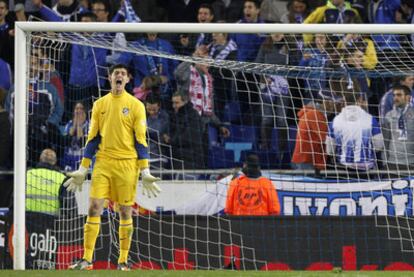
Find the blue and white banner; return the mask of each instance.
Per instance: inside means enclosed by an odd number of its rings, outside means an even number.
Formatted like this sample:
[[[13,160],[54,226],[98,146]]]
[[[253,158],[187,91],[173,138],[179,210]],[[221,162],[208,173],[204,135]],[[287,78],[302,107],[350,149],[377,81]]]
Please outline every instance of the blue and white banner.
[[[345,181],[327,180],[296,176],[269,174],[265,176],[271,179],[278,193],[280,201],[282,215],[309,216],[359,216],[382,215],[413,216],[413,195],[414,179],[410,179],[375,181]],[[138,187],[136,202],[141,206],[149,210],[155,211],[160,210],[173,212],[177,214],[210,215],[222,213],[225,205],[228,185],[231,180],[231,175],[218,181],[162,181],[158,183],[163,192],[156,198],[148,198],[142,195],[141,186]],[[87,214],[88,198],[89,185],[81,195],[77,195],[80,214]]]
[[[272,180],[277,189],[282,209],[282,214],[287,215],[305,215],[342,216],[347,215],[351,216],[372,215],[384,215],[413,216],[413,190],[414,180],[395,180],[379,181],[357,182],[343,182],[320,180],[315,179],[311,180],[293,180],[272,176]]]

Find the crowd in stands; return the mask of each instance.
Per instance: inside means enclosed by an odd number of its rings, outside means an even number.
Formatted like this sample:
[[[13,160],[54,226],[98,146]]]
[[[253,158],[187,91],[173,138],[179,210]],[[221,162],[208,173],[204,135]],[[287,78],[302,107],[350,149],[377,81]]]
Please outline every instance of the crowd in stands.
[[[61,170],[75,170],[82,155],[89,124],[89,113],[94,99],[107,92],[108,86],[106,68],[112,64],[122,63],[129,67],[132,79],[127,90],[145,103],[147,111],[151,158],[172,157],[164,166],[176,168],[195,169],[229,167],[239,164],[249,152],[254,151],[259,156],[263,168],[293,168],[319,170],[332,166],[366,170],[374,168],[395,167],[399,162],[408,165],[414,156],[414,124],[412,115],[414,75],[412,71],[414,36],[395,35],[319,34],[312,35],[260,34],[165,34],[149,33],[132,36],[120,34],[90,34],[98,41],[110,37],[115,47],[120,46],[142,47],[165,53],[212,59],[278,65],[282,68],[294,67],[302,70],[277,74],[262,74],[212,67],[202,63],[194,63],[82,45],[46,45],[34,40],[30,55],[29,98],[29,166],[35,165],[43,148],[56,149]],[[13,74],[14,70],[14,22],[25,20],[100,22],[197,22],[201,24],[214,22],[241,23],[333,23],[337,24],[358,23],[414,23],[414,2],[409,0],[369,0],[365,1],[323,0],[292,0],[288,1],[266,0],[123,0],[26,0],[14,1],[0,0],[0,75],[1,147],[0,168],[8,169],[12,167],[13,100],[14,96]],[[388,158],[391,164],[377,163]],[[398,76],[386,72],[401,72]]]

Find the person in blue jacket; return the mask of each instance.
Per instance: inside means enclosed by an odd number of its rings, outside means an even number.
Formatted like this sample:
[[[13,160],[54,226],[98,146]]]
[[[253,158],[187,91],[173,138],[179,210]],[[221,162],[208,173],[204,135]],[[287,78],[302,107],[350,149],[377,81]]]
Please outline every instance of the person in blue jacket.
[[[231,37],[237,45],[238,50],[237,55],[237,60],[245,62],[253,62],[256,58],[259,49],[265,38],[265,37],[259,34],[235,34]],[[260,9],[260,5],[258,1],[254,0],[245,0],[243,14],[244,12],[244,18],[238,21],[238,23],[264,23],[264,21],[259,18]]]
[[[10,66],[7,62],[0,58],[0,88],[2,88],[6,90],[6,91],[10,89],[11,85],[11,81],[12,75]]]
[[[401,1],[399,0],[371,0],[369,6],[368,16],[370,23],[381,24],[396,24],[396,12],[400,9]],[[400,49],[399,35],[391,34],[385,35],[384,33],[379,35],[373,35],[372,37],[375,42],[379,50],[394,49]]]
[[[133,84],[135,88],[140,86],[144,77],[157,75],[160,76],[165,76],[168,80],[166,84],[161,87],[161,97],[163,101],[170,101],[174,86],[174,71],[178,64],[177,60],[163,58],[147,55],[139,55],[128,52],[123,52],[115,62],[118,63],[124,64],[133,68]],[[175,54],[175,50],[171,44],[166,40],[159,38],[156,33],[149,33],[144,37],[139,39],[131,43],[132,47],[140,48],[144,51],[151,51],[169,54]]]

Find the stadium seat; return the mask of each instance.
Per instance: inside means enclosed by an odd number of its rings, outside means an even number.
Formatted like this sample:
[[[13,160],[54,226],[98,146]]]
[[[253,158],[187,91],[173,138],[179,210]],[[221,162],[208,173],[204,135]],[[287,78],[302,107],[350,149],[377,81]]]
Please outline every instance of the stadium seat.
[[[209,139],[208,146],[208,166],[210,169],[225,168],[230,168],[234,167],[234,152],[225,148],[222,144],[219,139],[218,132],[217,128],[213,127],[209,125],[208,128],[208,141]]]
[[[254,149],[256,148],[257,140],[256,127],[252,126],[236,125],[231,125],[227,128],[229,128],[231,134],[228,138],[224,138],[224,145],[225,149],[232,150],[234,153],[234,162],[240,165],[240,157],[242,151]]]
[[[235,166],[234,157],[234,153],[232,150],[228,150],[221,146],[214,146],[209,148],[208,155],[208,166],[210,169],[225,168],[231,168]]]

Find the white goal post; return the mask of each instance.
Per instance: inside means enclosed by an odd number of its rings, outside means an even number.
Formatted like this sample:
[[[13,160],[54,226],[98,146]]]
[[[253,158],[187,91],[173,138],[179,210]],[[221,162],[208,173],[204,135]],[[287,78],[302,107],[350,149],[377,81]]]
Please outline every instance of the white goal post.
[[[26,130],[27,122],[27,97],[26,93],[28,84],[26,77],[28,70],[28,57],[29,57],[27,40],[31,32],[121,32],[130,33],[135,32],[198,33],[212,33],[216,32],[227,33],[287,33],[298,34],[307,33],[311,34],[324,33],[332,34],[341,33],[380,34],[413,34],[413,25],[405,24],[382,24],[378,25],[368,24],[350,24],[346,25],[328,24],[216,24],[176,23],[69,23],[47,22],[16,22],[15,29],[15,92],[14,141],[14,231],[13,241],[14,249],[14,269],[25,270],[25,215],[26,153],[26,147],[27,135]]]

